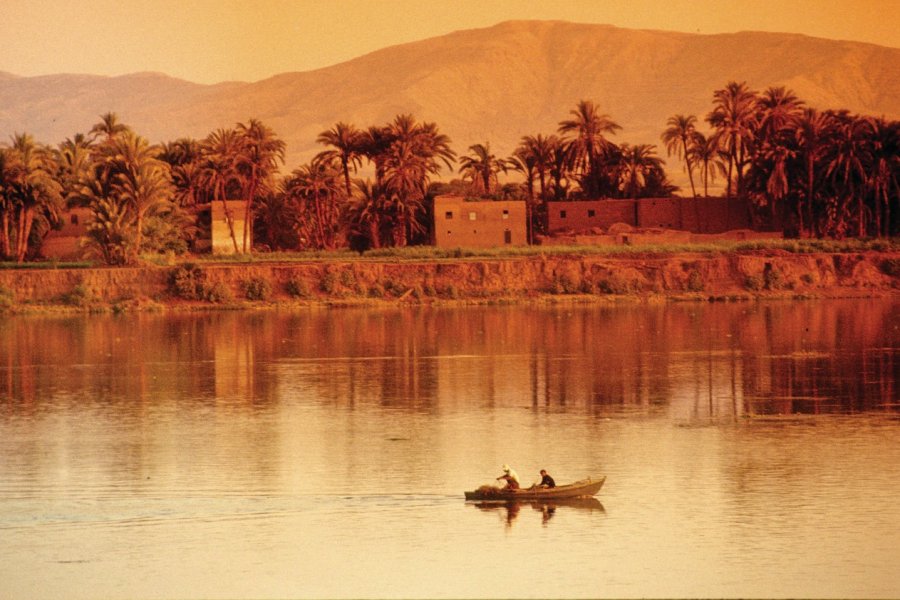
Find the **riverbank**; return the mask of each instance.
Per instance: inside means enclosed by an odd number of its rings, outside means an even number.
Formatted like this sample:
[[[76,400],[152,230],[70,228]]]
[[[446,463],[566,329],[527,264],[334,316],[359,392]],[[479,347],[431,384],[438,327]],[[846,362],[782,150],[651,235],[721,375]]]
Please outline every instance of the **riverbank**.
[[[105,312],[404,304],[509,303],[573,301],[589,302],[667,300],[746,300],[758,298],[820,298],[900,295],[900,250],[796,253],[778,249],[721,252],[631,253],[624,255],[591,255],[565,254],[404,260],[390,259],[313,259],[298,261],[222,263],[210,262],[111,268],[0,269],[0,309],[8,313],[71,311]]]

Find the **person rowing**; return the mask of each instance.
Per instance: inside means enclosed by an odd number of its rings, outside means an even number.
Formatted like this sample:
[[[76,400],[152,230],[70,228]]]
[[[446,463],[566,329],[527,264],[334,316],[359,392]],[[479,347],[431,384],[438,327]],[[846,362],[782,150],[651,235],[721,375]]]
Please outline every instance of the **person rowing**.
[[[556,486],[554,479],[550,476],[546,470],[541,469],[539,474],[543,477],[541,481],[538,485],[538,487],[543,488],[555,488]]]

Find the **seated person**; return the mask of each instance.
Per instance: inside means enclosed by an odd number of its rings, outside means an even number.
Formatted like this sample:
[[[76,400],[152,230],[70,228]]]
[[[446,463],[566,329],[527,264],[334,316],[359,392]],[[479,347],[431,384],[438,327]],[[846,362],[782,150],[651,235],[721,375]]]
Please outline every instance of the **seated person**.
[[[542,469],[540,472],[542,479],[538,487],[545,488],[552,488],[556,487],[554,479],[548,474],[546,470]]]
[[[515,490],[520,488],[518,477],[515,471],[510,468],[509,465],[503,465],[502,469],[504,474],[497,478],[497,480],[506,480],[506,487],[503,489],[511,490]]]

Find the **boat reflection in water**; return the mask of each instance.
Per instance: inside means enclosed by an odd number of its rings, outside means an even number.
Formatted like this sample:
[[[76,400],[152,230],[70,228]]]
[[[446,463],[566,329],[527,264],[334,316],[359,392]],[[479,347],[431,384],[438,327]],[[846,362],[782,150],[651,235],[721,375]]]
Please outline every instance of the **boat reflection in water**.
[[[572,509],[592,513],[605,514],[605,509],[602,504],[597,498],[589,496],[564,498],[550,500],[542,499],[498,501],[469,501],[465,503],[473,506],[484,512],[491,512],[505,510],[505,521],[507,526],[511,526],[518,516],[522,507],[526,506],[542,514],[542,523],[546,525],[556,514],[557,509],[567,510]]]

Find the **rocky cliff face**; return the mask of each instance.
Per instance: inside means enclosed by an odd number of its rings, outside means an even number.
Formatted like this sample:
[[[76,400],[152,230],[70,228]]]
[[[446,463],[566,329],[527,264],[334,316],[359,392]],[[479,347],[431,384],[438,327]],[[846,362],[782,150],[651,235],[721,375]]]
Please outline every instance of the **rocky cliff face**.
[[[0,271],[0,295],[10,311],[26,311],[49,306],[67,306],[79,309],[199,308],[257,302],[286,305],[384,302],[425,304],[450,301],[520,301],[569,296],[586,300],[622,297],[641,298],[739,299],[759,296],[824,297],[900,294],[900,253],[795,254],[770,250],[764,253],[610,257],[606,256],[564,256],[419,262],[377,262],[363,261],[242,265],[205,265],[198,268],[207,293],[190,299],[172,283],[179,267],[118,268]]]

